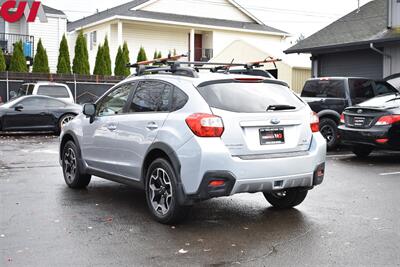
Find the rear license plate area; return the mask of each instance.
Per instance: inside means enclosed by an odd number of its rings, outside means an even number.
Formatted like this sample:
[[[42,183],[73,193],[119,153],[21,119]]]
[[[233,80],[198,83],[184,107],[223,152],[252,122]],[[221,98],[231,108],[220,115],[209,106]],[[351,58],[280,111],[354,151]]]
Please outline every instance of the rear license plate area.
[[[261,145],[265,145],[284,144],[285,142],[284,129],[282,128],[263,128],[259,130],[260,142]]]

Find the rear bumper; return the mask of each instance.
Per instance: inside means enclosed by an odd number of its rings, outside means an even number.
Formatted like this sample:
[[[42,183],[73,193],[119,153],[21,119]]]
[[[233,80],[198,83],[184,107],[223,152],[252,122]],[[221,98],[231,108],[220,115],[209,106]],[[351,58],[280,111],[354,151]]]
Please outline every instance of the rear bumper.
[[[384,126],[374,127],[367,129],[359,129],[349,128],[342,124],[339,128],[339,135],[340,133],[342,143],[346,145],[355,146],[359,145],[370,146],[378,148],[387,149],[394,149],[398,150],[400,147],[398,144],[398,137],[394,136],[391,132],[391,126]],[[388,141],[384,143],[377,142],[377,140],[381,140],[386,138]]]
[[[315,174],[318,168],[324,165],[326,158],[326,142],[320,133],[314,135],[312,143],[309,150],[303,153],[288,157],[283,155],[276,157],[276,155],[267,155],[263,158],[253,159],[244,159],[237,157],[233,157],[219,138],[208,139],[194,138],[190,141],[178,151],[178,156],[181,163],[181,180],[185,193],[189,198],[200,199],[204,199],[215,197],[232,195],[237,193],[254,192],[266,192],[288,188],[299,187],[311,188],[316,185],[322,183],[323,175],[319,179],[315,179]],[[206,193],[211,178],[220,179],[227,179],[227,187],[219,192],[210,194]],[[218,175],[223,174],[223,177]]]

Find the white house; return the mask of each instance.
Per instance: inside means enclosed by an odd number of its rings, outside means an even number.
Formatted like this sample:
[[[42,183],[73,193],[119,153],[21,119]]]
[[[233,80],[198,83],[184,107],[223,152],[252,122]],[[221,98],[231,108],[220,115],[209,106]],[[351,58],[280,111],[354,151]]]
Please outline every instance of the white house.
[[[118,47],[126,41],[129,47],[132,62],[136,62],[136,56],[140,47],[144,47],[148,57],[152,58],[155,50],[161,51],[164,56],[175,49],[178,54],[189,54],[191,60],[201,61],[207,61],[218,55],[234,41],[241,40],[251,44],[265,51],[273,51],[280,50],[282,44],[288,33],[266,25],[260,20],[233,0],[136,0],[104,11],[68,24],[69,40],[71,49],[74,45],[77,35],[81,29],[87,37],[91,69],[93,70],[98,46],[108,36],[110,43],[111,58],[114,63]]]
[[[24,47],[24,54],[28,57],[33,57],[39,40],[41,38],[48,55],[49,61],[49,65],[51,72],[56,72],[59,45],[63,35],[66,33],[67,27],[67,16],[61,11],[41,4],[41,8],[35,22],[31,23],[26,22],[27,11],[23,18],[17,22],[13,23],[9,23],[0,18],[0,48],[7,54],[12,54],[13,50],[13,44],[18,41],[22,40]]]

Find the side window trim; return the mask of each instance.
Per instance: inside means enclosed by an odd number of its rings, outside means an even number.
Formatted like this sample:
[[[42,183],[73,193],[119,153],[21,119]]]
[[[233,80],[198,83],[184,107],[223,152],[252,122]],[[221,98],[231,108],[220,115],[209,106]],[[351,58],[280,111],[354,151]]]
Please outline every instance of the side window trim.
[[[127,105],[127,109],[125,114],[141,114],[160,113],[171,113],[172,107],[172,101],[174,89],[176,86],[168,82],[160,80],[154,79],[148,79],[144,80],[138,81],[135,87],[134,92],[131,97],[129,101],[128,99]],[[130,107],[131,103],[136,95],[137,89],[142,83],[146,83],[144,82],[158,82],[163,84],[168,85],[172,87],[172,89],[169,96],[169,104],[168,111],[155,111],[137,112],[130,112]]]

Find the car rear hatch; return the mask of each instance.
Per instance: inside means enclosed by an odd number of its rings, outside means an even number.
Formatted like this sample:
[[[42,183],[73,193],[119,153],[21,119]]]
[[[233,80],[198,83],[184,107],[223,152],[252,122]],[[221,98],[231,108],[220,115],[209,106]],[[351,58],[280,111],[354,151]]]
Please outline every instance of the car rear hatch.
[[[310,111],[304,103],[285,85],[278,82],[273,82],[269,80],[261,80],[258,82],[249,82],[245,80],[233,80],[229,81],[218,81],[214,83],[198,87],[200,93],[210,106],[213,114],[222,118],[225,130],[221,138],[233,156],[248,156],[270,154],[276,154],[296,152],[303,152],[309,149],[312,137],[312,133],[310,127]]]

